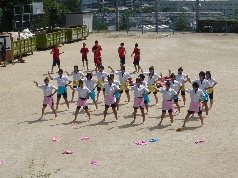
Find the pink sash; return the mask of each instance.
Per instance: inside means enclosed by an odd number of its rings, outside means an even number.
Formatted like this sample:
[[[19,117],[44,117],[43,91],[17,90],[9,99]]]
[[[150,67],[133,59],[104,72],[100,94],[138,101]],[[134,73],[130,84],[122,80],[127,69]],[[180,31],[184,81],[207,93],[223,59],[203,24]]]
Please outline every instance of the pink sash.
[[[77,106],[81,106],[85,107],[88,106],[87,99],[83,100],[80,98],[78,98]]]
[[[116,99],[114,95],[106,95],[105,100],[105,104],[108,105],[114,104],[116,101]]]
[[[139,108],[137,107],[142,107],[143,109],[145,105],[144,102],[144,98],[142,98],[134,97],[134,107]]]
[[[162,101],[162,110],[168,110],[172,109],[173,112],[174,110],[173,102],[171,101]]]
[[[53,98],[54,97],[50,97],[44,96],[43,104],[46,105],[48,104],[51,108],[53,105],[53,101],[54,103]]]
[[[190,104],[189,111],[193,111],[197,113],[202,110],[202,104],[199,102],[191,102]]]

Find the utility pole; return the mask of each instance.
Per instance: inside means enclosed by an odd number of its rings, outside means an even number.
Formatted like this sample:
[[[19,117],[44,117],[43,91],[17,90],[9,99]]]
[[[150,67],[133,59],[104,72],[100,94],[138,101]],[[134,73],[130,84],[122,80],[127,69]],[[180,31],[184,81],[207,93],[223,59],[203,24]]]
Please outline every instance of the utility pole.
[[[65,12],[65,5],[64,0],[62,0],[62,15],[63,25],[65,26],[66,25]]]
[[[116,0],[116,31],[119,31],[119,13],[118,4],[118,0]]]
[[[83,12],[83,0],[80,0],[80,12]]]
[[[158,1],[160,0],[155,0],[155,16],[156,24],[155,22],[156,26],[156,31],[158,34]]]
[[[199,16],[199,0],[196,0],[196,32],[199,32],[198,26]]]

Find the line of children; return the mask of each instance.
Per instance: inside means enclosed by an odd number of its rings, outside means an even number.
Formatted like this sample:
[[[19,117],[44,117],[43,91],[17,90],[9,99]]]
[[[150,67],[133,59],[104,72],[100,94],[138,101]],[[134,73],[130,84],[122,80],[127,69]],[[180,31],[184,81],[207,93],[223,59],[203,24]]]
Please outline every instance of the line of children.
[[[107,115],[107,112],[110,104],[112,108],[117,121],[118,117],[116,108],[118,108],[118,98],[117,94],[119,94],[122,83],[124,86],[131,91],[134,91],[134,120],[131,122],[134,123],[136,119],[137,109],[140,107],[144,123],[145,119],[145,114],[144,109],[146,102],[144,101],[150,99],[144,96],[150,94],[146,81],[144,81],[145,76],[141,73],[136,80],[135,85],[128,88],[128,82],[123,82],[119,83],[118,81],[114,80],[114,74],[110,74],[109,77],[105,72],[103,76],[108,76],[108,83],[104,85],[104,79],[95,86],[95,84],[98,82],[92,79],[92,74],[89,72],[84,80],[79,79],[79,85],[74,87],[73,90],[78,92],[79,97],[75,114],[75,121],[81,106],[85,110],[90,120],[90,114],[88,111],[88,107],[87,98],[91,97],[97,109],[97,104],[95,100],[95,94],[94,89],[100,85],[104,88],[106,94],[105,99],[104,122]],[[206,111],[206,115],[208,115],[208,109],[206,104],[208,100],[207,90],[212,89],[217,83],[215,79],[211,79],[212,81],[212,85],[205,79],[205,75],[208,79],[211,78],[211,74],[208,70],[206,73],[202,71],[199,74],[199,78],[191,82],[193,87],[192,89],[185,89],[186,92],[190,93],[191,101],[189,109],[184,121],[183,127],[185,127],[185,124],[191,114],[197,113],[201,121],[202,126],[203,125],[202,110],[202,102],[205,107]],[[58,109],[58,103],[62,94],[66,102],[68,109],[69,107],[67,100],[67,87],[71,83],[70,79],[63,75],[63,71],[61,68],[58,72],[59,76],[52,78],[49,72],[49,76],[51,80],[57,80],[58,85],[58,89],[51,84],[49,84],[49,78],[44,79],[45,85],[38,86],[38,82],[34,82],[38,87],[43,89],[44,93],[44,98],[41,118],[42,118],[47,104],[49,104],[55,115],[57,117],[56,111],[54,109],[54,105],[52,96],[57,92],[57,98],[56,109]],[[180,108],[178,104],[178,94],[181,88],[182,84],[176,81],[176,76],[172,73],[170,76],[170,80],[166,82],[166,88],[159,89],[155,87],[153,88],[157,91],[160,91],[163,95],[161,120],[159,125],[161,125],[165,115],[166,111],[168,111],[171,121],[171,126],[173,123],[173,117],[172,113],[174,110],[173,104],[176,104],[180,112]],[[109,66],[108,66],[112,71],[114,73],[118,74],[122,81],[123,75],[126,67],[122,66],[122,71],[116,72]],[[100,66],[102,70],[96,73],[102,75],[103,72],[103,66]],[[77,66],[76,66],[73,72],[79,71]],[[57,90],[52,94],[53,89]],[[83,83],[85,83],[85,87]]]

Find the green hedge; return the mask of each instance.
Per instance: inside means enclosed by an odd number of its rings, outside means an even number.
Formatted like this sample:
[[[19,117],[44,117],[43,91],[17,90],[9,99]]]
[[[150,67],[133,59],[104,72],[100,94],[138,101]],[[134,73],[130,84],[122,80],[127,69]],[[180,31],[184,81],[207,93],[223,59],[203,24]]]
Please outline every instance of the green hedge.
[[[199,20],[198,25],[199,31],[202,32],[222,33],[238,33],[238,21],[236,20]]]

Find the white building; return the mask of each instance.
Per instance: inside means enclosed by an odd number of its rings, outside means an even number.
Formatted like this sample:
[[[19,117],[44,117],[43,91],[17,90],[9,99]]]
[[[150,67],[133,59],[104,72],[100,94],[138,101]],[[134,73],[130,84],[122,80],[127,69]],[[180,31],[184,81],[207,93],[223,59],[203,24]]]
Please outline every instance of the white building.
[[[201,0],[199,1],[200,11],[203,12],[220,12],[225,14],[223,15],[230,15],[234,14],[234,10],[237,9],[238,9],[238,0]],[[196,0],[160,0],[159,3],[159,11],[165,11],[165,10],[174,12],[189,11],[196,11]]]

